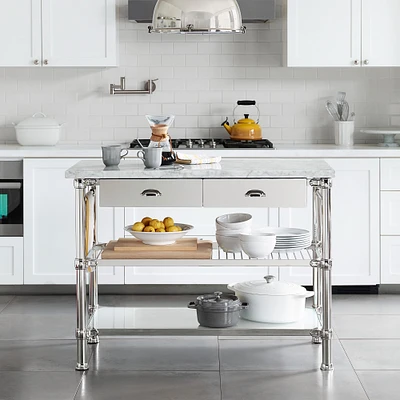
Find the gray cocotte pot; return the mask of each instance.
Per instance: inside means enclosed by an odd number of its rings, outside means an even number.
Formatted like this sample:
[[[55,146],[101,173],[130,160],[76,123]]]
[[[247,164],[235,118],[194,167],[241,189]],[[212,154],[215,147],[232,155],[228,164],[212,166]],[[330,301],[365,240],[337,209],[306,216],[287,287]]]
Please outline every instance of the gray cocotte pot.
[[[221,292],[215,292],[212,294],[206,294],[197,297],[196,302],[190,302],[187,307],[191,309],[196,309],[198,322],[202,326],[212,328],[224,328],[234,326],[238,323],[240,311],[247,307],[247,303],[242,303],[237,296],[230,294],[225,295]]]

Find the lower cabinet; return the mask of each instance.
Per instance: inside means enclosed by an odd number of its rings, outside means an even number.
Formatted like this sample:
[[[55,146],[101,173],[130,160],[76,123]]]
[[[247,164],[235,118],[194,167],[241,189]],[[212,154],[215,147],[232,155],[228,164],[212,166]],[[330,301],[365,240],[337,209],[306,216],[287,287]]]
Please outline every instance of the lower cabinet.
[[[372,285],[380,283],[380,261],[379,250],[380,238],[379,215],[379,159],[325,159],[335,169],[336,175],[333,180],[332,197],[332,258],[333,264],[332,273],[334,285]],[[311,215],[312,211],[310,206],[306,209],[280,209],[280,225],[310,228]],[[302,284],[311,284],[310,268],[298,267],[280,268],[280,278],[285,280]]]
[[[73,187],[73,181],[65,178],[65,170],[81,160],[77,159],[24,159],[24,284],[75,284],[75,271],[74,267],[75,249],[75,195]],[[99,239],[106,241],[123,235],[123,209],[105,208],[99,208],[99,227],[98,231]],[[124,284],[124,273],[123,268],[106,267],[101,269],[99,279],[100,283]]]
[[[23,237],[0,237],[0,284],[2,285],[23,284],[23,270],[24,266],[23,259]]]
[[[381,284],[400,284],[400,256],[399,258],[400,251],[400,236],[381,236]]]

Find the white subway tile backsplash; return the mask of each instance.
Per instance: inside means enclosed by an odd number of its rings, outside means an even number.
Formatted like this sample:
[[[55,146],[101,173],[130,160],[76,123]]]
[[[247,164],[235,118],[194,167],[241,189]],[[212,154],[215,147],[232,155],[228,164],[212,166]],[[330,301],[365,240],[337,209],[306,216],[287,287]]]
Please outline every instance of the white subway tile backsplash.
[[[277,1],[277,19],[264,24],[248,24],[246,35],[168,35],[148,34],[147,25],[127,22],[127,0],[118,0],[120,66],[116,68],[0,68],[0,142],[15,141],[15,131],[10,125],[40,110],[66,124],[62,133],[62,143],[101,143],[128,142],[137,137],[149,137],[149,129],[144,114],[175,114],[176,120],[170,131],[172,137],[230,137],[220,125],[227,115],[232,120],[233,109],[239,99],[255,99],[261,111],[260,123],[263,129],[263,136],[276,142],[293,143],[333,143],[333,124],[324,107],[326,99],[335,99],[337,91],[346,90],[351,110],[355,110],[357,130],[363,126],[380,126],[400,125],[400,68],[285,68],[282,62],[284,33],[282,22],[285,0]],[[156,91],[151,95],[109,95],[109,83],[119,83],[120,76],[125,76],[127,89],[142,89],[148,79],[158,79]],[[362,142],[379,140],[375,137],[357,134],[357,140]]]

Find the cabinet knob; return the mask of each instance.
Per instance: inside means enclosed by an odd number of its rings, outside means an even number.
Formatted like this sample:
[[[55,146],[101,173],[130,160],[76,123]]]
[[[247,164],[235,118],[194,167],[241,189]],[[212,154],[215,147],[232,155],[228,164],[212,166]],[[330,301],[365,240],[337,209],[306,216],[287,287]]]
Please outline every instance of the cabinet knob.
[[[45,64],[43,65],[48,65],[49,63],[49,62],[46,58],[43,63]]]
[[[39,65],[39,61],[40,60],[36,59],[33,61],[34,65]]]
[[[354,60],[354,65],[359,65],[359,60],[355,59],[357,60]]]
[[[364,60],[364,65],[369,65],[369,60],[367,59]]]

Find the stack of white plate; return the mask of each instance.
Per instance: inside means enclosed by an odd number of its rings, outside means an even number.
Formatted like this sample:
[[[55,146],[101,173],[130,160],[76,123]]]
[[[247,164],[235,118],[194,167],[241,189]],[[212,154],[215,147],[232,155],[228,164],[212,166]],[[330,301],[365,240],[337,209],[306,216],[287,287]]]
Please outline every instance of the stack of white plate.
[[[274,233],[276,236],[276,244],[273,252],[278,252],[282,251],[288,252],[299,251],[309,247],[311,244],[312,239],[309,231],[304,229],[293,228],[275,227],[270,227],[261,229],[262,232],[267,233]]]

